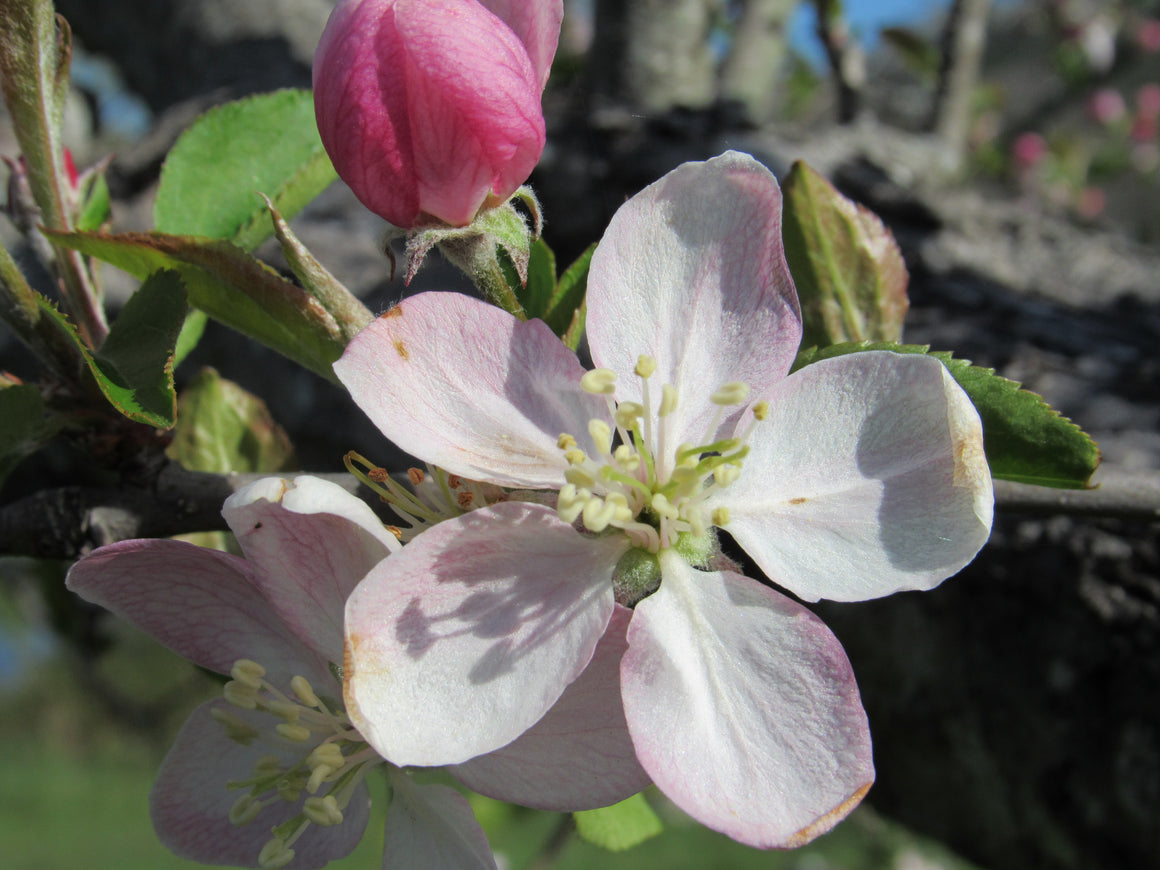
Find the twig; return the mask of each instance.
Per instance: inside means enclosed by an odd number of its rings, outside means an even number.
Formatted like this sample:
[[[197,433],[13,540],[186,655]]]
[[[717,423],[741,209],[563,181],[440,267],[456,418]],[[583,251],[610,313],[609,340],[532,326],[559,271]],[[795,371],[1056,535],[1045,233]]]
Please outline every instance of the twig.
[[[969,131],[971,102],[982,59],[991,0],[955,0],[948,17],[942,41],[942,57],[932,109],[930,126],[947,147],[956,167],[961,163],[966,147]]]

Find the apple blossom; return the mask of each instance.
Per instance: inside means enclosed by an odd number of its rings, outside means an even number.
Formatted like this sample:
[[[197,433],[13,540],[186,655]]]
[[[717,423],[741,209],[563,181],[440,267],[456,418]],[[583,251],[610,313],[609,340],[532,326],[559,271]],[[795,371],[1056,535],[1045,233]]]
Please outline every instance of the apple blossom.
[[[482,205],[504,203],[524,182],[539,159],[545,143],[545,128],[540,101],[556,48],[563,11],[561,0],[341,0],[333,11],[315,53],[313,75],[316,115],[322,141],[340,176],[368,208],[404,230],[436,219],[456,227],[470,224]]]
[[[129,541],[100,548],[74,565],[67,580],[70,589],[126,618],[200,666],[231,676],[220,698],[196,708],[161,767],[151,798],[153,821],[161,841],[178,854],[198,861],[256,867],[316,868],[349,852],[361,837],[368,818],[367,774],[376,767],[385,770],[393,799],[387,812],[384,868],[463,870],[497,866],[465,799],[448,785],[416,783],[409,773],[387,763],[342,708],[343,607],[348,595],[365,573],[401,546],[364,503],[327,481],[302,475],[292,481],[270,478],[252,484],[227,499],[223,512],[245,555],[245,559],[173,540]],[[577,705],[599,711],[599,699],[615,691],[624,636],[610,631],[590,670],[570,688],[536,735],[530,732],[494,759],[479,759],[467,772],[480,789],[504,798],[555,808],[588,808],[627,797],[647,783],[647,775],[605,748],[597,758],[581,752],[587,778],[561,762],[561,737],[551,723]],[[611,714],[581,730],[590,741],[608,740],[632,761],[632,749],[619,708],[603,704]]]
[[[680,167],[620,207],[592,258],[587,295],[591,372],[540,321],[522,321],[476,300],[452,293],[424,293],[403,301],[356,336],[334,370],[383,433],[403,449],[450,474],[506,488],[510,495],[428,527],[366,577],[347,603],[347,708],[352,720],[394,764],[461,764],[505,745],[538,721],[586,666],[614,614],[631,607],[619,692],[639,762],[666,795],[696,819],[749,845],[795,846],[828,829],[854,807],[874,780],[868,726],[849,663],[836,637],[802,605],[740,572],[718,549],[717,529],[725,529],[772,581],[804,599],[853,601],[936,585],[970,561],[989,535],[993,498],[978,414],[943,366],[932,358],[876,352],[833,358],[787,376],[801,337],[801,315],[780,242],[780,194],[773,176],[749,156],[731,153]],[[546,490],[549,498],[521,499],[527,489]],[[391,661],[389,681],[377,663]]]

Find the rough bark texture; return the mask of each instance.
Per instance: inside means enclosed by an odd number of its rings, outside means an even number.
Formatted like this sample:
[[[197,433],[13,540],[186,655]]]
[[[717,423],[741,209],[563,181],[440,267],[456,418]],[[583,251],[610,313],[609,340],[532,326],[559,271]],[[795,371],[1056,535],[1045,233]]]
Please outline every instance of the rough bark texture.
[[[747,118],[754,123],[765,123],[771,119],[776,105],[776,85],[786,53],[786,30],[790,17],[797,6],[797,0],[745,0],[740,4],[740,13],[734,27],[733,41],[729,53],[722,65],[720,91],[721,99],[737,101],[744,107]]]

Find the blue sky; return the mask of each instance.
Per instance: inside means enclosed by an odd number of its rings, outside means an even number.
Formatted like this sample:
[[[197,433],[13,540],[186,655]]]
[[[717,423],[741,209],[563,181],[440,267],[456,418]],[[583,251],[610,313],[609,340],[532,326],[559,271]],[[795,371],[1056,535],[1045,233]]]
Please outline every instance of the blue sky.
[[[879,31],[885,27],[920,24],[942,14],[949,5],[949,0],[847,0],[844,4],[845,14],[852,32],[856,34],[866,48],[871,49],[876,45]],[[823,50],[814,33],[816,25],[815,6],[809,2],[801,2],[791,23],[790,32],[791,43],[809,59],[821,66],[825,63]]]

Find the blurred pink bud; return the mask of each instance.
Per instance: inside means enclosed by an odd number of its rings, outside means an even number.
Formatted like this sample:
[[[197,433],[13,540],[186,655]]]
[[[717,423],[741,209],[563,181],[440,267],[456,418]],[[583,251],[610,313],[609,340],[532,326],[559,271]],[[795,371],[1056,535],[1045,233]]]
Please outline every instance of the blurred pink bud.
[[[339,174],[366,206],[399,228],[409,228],[432,218],[457,226],[469,224],[484,203],[506,201],[530,174],[544,149],[545,129],[540,100],[556,47],[562,15],[562,0],[340,0],[329,20],[315,54],[313,72],[316,117],[322,141]]]
[[[1155,53],[1160,52],[1160,20],[1156,19],[1146,19],[1140,23],[1139,27],[1136,33],[1136,40],[1141,49],[1149,53]]]
[[[1156,116],[1146,116],[1141,112],[1134,120],[1130,133],[1130,137],[1134,142],[1144,143],[1153,142],[1157,139],[1158,129],[1158,120]]]
[[[1153,82],[1142,85],[1137,91],[1135,97],[1136,108],[1141,117],[1154,119],[1160,116],[1160,84]]]
[[[1029,169],[1037,165],[1044,157],[1048,150],[1046,141],[1040,134],[1032,132],[1025,132],[1016,138],[1012,146],[1012,158],[1018,169],[1023,170]]]
[[[1106,204],[1106,196],[1101,188],[1093,187],[1086,187],[1080,192],[1075,206],[1078,213],[1084,218],[1093,219],[1104,211]]]
[[[1122,119],[1127,113],[1127,107],[1124,99],[1120,92],[1112,88],[1102,88],[1091,94],[1087,103],[1087,110],[1090,117],[1099,124],[1107,126],[1115,123]]]

